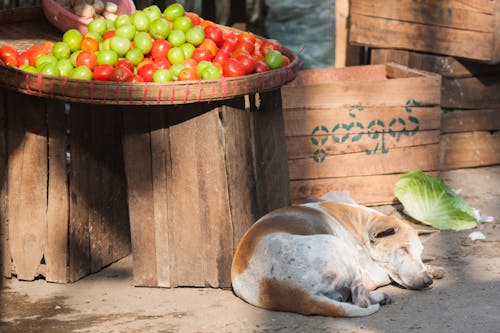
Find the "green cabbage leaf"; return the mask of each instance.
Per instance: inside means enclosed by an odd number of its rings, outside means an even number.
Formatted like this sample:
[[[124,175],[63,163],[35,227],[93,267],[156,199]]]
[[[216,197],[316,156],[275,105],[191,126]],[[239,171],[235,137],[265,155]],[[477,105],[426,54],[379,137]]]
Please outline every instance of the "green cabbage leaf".
[[[395,187],[394,192],[399,201],[403,204],[405,210],[410,216],[424,224],[430,225],[441,230],[462,230],[476,227],[479,223],[473,211],[462,198],[452,191],[441,179],[428,175],[421,171],[413,171],[403,175],[397,183]]]

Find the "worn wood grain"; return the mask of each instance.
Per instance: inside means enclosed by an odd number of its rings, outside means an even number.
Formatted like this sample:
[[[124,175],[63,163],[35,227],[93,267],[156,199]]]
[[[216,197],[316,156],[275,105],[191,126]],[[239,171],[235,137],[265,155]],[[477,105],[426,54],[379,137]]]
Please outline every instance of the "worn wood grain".
[[[7,91],[1,89],[0,94],[0,252],[1,250],[0,259],[0,274],[5,277],[9,278],[12,276],[11,263],[11,258],[9,244],[9,229],[8,222],[7,199],[7,158],[8,154],[7,145],[7,116],[8,112],[7,97]]]
[[[469,110],[456,110],[442,114],[442,126],[441,130],[443,134],[452,133],[464,132],[483,131],[495,131],[500,130],[500,109],[473,109]]]
[[[18,279],[23,280],[33,280],[44,253],[47,240],[47,222],[46,218],[47,196],[47,145],[45,115],[45,109],[40,99],[23,95],[11,93],[8,99],[8,149],[9,153],[8,168],[8,196],[9,244]]]
[[[349,23],[350,0],[335,0],[335,31],[333,32],[335,36],[335,68],[340,68],[348,66],[361,65],[361,58],[362,50],[360,47],[349,45]]]
[[[46,101],[47,111],[48,135],[48,157],[49,165],[47,215],[47,230],[48,236],[45,254],[46,270],[46,280],[50,282],[64,283],[68,282],[68,260],[69,256],[68,249],[69,205],[69,198],[67,176],[67,158],[66,153],[67,149],[65,105],[61,102]]]

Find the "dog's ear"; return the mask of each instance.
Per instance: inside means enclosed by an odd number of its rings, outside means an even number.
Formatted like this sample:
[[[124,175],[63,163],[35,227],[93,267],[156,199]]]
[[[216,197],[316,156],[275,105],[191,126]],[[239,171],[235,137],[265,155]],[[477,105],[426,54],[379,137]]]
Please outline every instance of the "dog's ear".
[[[434,229],[416,229],[417,232],[420,240],[421,240],[422,243],[426,242],[429,239],[435,235],[436,235],[441,231]]]

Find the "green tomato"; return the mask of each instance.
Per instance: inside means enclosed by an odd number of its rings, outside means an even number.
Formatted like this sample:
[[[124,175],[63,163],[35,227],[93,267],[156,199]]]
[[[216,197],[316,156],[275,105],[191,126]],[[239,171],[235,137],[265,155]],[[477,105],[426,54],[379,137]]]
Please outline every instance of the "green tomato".
[[[121,14],[119,15],[118,15],[114,22],[114,25],[117,29],[123,25],[128,24],[132,24],[132,22],[130,16],[125,14]]]
[[[106,31],[113,30],[117,29],[116,28],[114,21],[110,19],[105,19],[106,23]]]
[[[268,65],[270,69],[277,69],[283,67],[284,64],[284,60],[283,56],[279,51],[275,50],[270,50],[266,55],[264,60],[267,65]]]
[[[110,50],[110,39],[112,38],[107,38],[106,40],[102,41],[101,41],[99,49],[102,50]]]
[[[43,64],[48,63],[50,63],[56,65],[58,60],[54,55],[50,54],[44,54],[39,56],[38,56],[36,60],[35,67],[36,67],[40,70]]]
[[[167,69],[159,69],[154,72],[152,78],[154,83],[155,82],[168,82],[172,80],[172,77],[170,71]]]
[[[201,44],[205,38],[205,33],[203,29],[199,26],[197,26],[190,28],[185,34],[185,40],[195,46],[197,46]]]
[[[90,32],[94,32],[100,35],[101,37],[107,30],[107,23],[105,19],[103,18],[98,18],[91,20],[88,25],[88,31]]]
[[[131,41],[125,37],[115,35],[115,36],[111,37],[110,40],[110,49],[114,51],[121,57],[125,55],[127,53],[131,46]]]
[[[78,56],[81,51],[82,50],[78,50],[74,52],[73,52],[70,57],[70,60],[73,67],[76,67],[76,60]]]
[[[212,65],[212,63],[208,61],[204,60],[202,60],[197,64],[196,69],[198,76],[201,77],[203,71],[207,66]]]
[[[144,57],[144,55],[141,49],[139,48],[135,48],[133,49],[128,51],[125,56],[126,60],[130,61],[134,66],[136,66],[143,61]]]
[[[60,76],[60,71],[57,65],[57,64],[46,62],[47,63],[43,63],[39,69],[39,73],[44,75],[55,76]]]
[[[88,31],[84,36],[86,37],[90,37],[98,41],[101,41],[103,36],[98,33],[94,31]]]
[[[175,80],[177,80],[177,78],[181,70],[184,69],[185,66],[181,63],[176,63],[178,64],[173,64],[169,69],[172,75],[172,79]]]
[[[177,64],[182,63],[185,59],[185,57],[183,49],[181,47],[177,46],[178,47],[174,47],[169,50],[167,56],[168,59],[171,64]]]
[[[178,30],[180,30],[184,32],[188,31],[192,26],[192,21],[188,17],[182,16],[176,18],[173,23],[173,29]]]
[[[87,80],[92,80],[93,74],[89,67],[85,66],[78,66],[71,71],[69,77],[74,79]]]
[[[59,41],[54,44],[52,50],[52,54],[58,59],[70,58],[71,51],[69,46],[66,42]]]
[[[29,65],[23,65],[19,68],[22,70],[26,72],[33,73],[35,74],[38,73],[38,69],[36,67]]]
[[[221,78],[222,75],[218,69],[214,65],[210,64],[211,65],[207,65],[203,70],[201,76],[202,80],[213,80]]]
[[[146,32],[149,31],[150,22],[148,16],[143,12],[139,10],[140,11],[136,11],[133,19],[132,22],[135,26],[137,30],[138,31],[142,31]]]
[[[161,18],[162,14],[161,9],[156,5],[151,5],[143,9],[143,11],[149,19],[150,21],[151,22],[157,19]]]
[[[143,54],[148,54],[151,50],[153,41],[150,35],[146,32],[138,31],[140,32],[137,32],[134,38],[134,44],[135,48],[137,48],[141,49]]]
[[[168,40],[172,46],[180,46],[185,43],[185,34],[183,31],[179,30],[172,30],[168,36]]]
[[[80,45],[81,41],[83,38],[82,34],[77,30],[75,29],[71,29],[66,31],[63,35],[62,41],[66,43],[70,48],[71,52],[73,52],[80,49]]]
[[[190,59],[192,56],[193,52],[195,49],[195,48],[192,44],[188,43],[185,43],[179,47],[183,48],[181,49],[183,50],[185,59]]]
[[[132,24],[126,24],[122,25],[115,30],[115,36],[119,36],[124,37],[130,40],[132,40],[134,37],[136,33],[136,27]]]
[[[107,64],[114,66],[118,61],[118,53],[112,50],[101,50],[96,52],[96,60],[98,65]]]
[[[170,26],[168,22],[164,19],[162,17],[151,22],[150,27],[149,33],[156,39],[166,39],[168,36],[170,32]]]
[[[170,21],[174,21],[177,18],[183,16],[185,11],[183,6],[181,4],[177,3],[173,3],[166,8],[163,13],[166,19]]]
[[[65,59],[61,59],[57,62],[57,66],[59,70],[60,74],[60,76],[67,77],[73,68],[74,68],[72,64],[71,65],[71,60],[68,58],[63,58]]]

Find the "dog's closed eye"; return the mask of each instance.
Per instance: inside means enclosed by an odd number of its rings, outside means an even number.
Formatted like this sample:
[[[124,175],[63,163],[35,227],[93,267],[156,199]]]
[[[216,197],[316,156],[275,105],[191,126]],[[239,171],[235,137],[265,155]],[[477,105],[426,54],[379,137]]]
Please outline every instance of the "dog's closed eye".
[[[394,228],[390,228],[376,234],[375,237],[376,238],[381,238],[389,236],[394,235],[396,231],[395,230]]]

